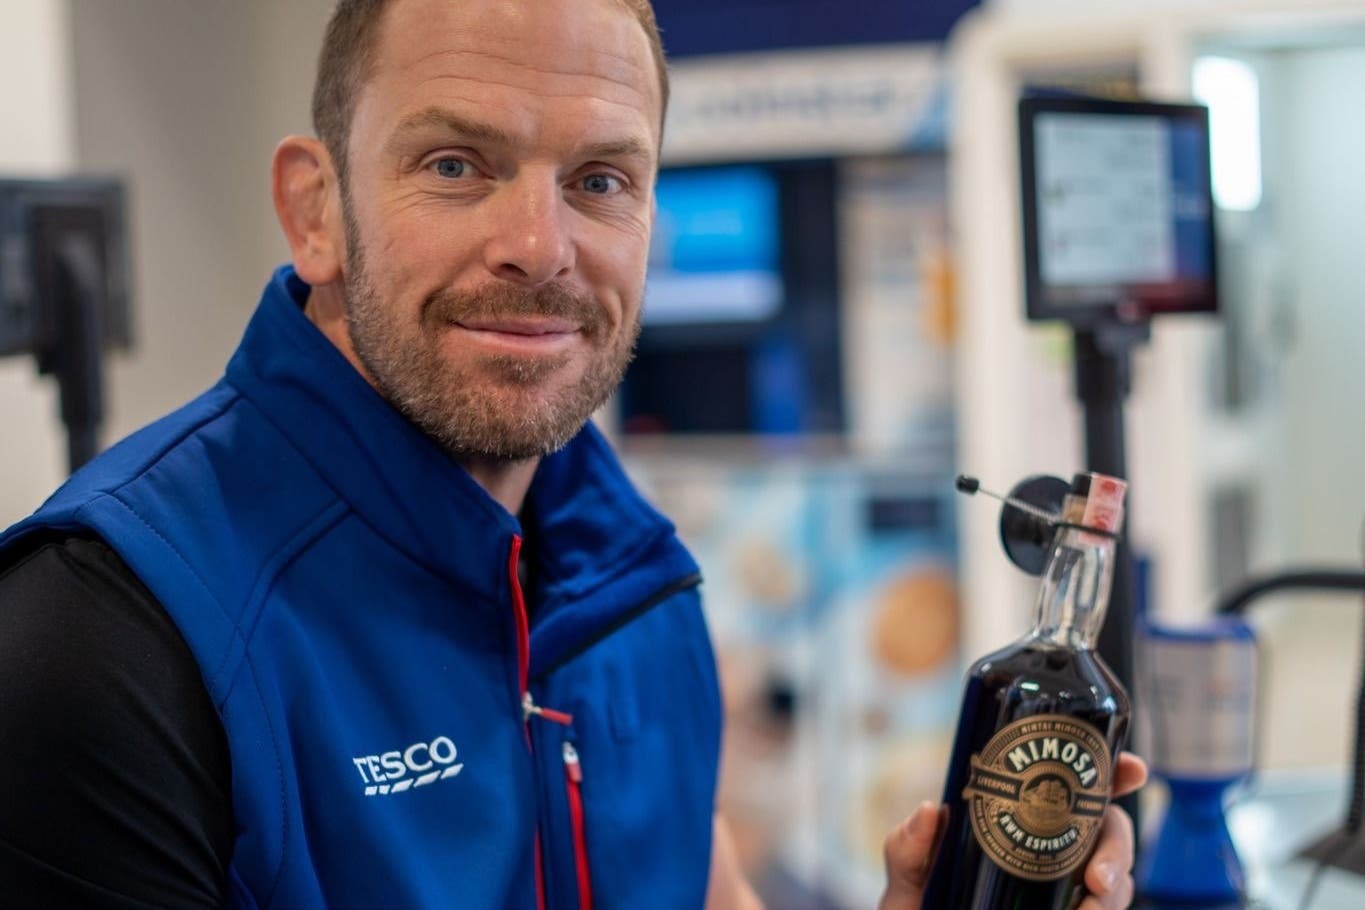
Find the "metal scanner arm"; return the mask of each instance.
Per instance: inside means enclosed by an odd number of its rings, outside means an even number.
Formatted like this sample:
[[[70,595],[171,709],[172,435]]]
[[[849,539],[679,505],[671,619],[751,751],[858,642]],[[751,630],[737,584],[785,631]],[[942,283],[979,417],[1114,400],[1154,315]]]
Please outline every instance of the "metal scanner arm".
[[[1284,590],[1347,591],[1365,591],[1365,571],[1326,569],[1303,569],[1251,579],[1222,597],[1216,612],[1223,615],[1239,615],[1245,612],[1249,602],[1263,595]]]
[[[1307,854],[1327,863],[1365,874],[1365,842],[1362,838],[1362,824],[1365,820],[1365,634],[1363,634],[1361,677],[1357,698],[1351,796],[1344,828],[1308,849]],[[1326,569],[1302,569],[1251,579],[1224,596],[1217,607],[1217,613],[1225,615],[1241,615],[1254,599],[1266,594],[1287,590],[1357,592],[1365,591],[1365,571]]]

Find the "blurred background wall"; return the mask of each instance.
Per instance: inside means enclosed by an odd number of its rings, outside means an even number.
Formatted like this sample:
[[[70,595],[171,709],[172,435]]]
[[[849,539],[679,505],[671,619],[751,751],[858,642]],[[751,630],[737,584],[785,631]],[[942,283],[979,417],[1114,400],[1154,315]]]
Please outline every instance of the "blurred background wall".
[[[1255,203],[1218,211],[1224,315],[1162,322],[1139,357],[1129,423],[1135,547],[1151,568],[1151,609],[1163,619],[1197,621],[1218,592],[1246,575],[1303,563],[1360,566],[1365,505],[1365,255],[1364,119],[1365,2],[1210,0],[1096,5],[1068,0],[871,5],[864,32],[834,36],[827,3],[727,2],[724,31],[705,2],[656,2],[676,71],[646,333],[623,395],[602,415],[642,483],[673,516],[702,561],[730,710],[725,797],[747,861],[775,906],[867,906],[880,878],[879,835],[915,800],[937,797],[963,662],[1016,636],[1029,621],[1032,583],[1005,564],[995,538],[995,508],[953,501],[950,478],[960,469],[1003,488],[1028,473],[1066,473],[1081,466],[1067,335],[1023,321],[1014,97],[1029,82],[1188,100],[1202,56],[1245,62],[1257,80],[1260,173]],[[328,0],[186,3],[179,0],[11,0],[0,12],[0,176],[117,173],[129,182],[136,349],[112,358],[105,440],[112,441],[186,400],[219,376],[270,271],[287,256],[269,203],[268,157],[282,135],[309,131],[308,96]],[[1347,598],[1281,597],[1256,611],[1268,645],[1262,762],[1267,768],[1341,766],[1346,759],[1360,604]],[[0,361],[0,524],[22,517],[62,479],[64,461],[53,387],[25,357]]]
[[[6,8],[0,35],[0,123],[0,171],[18,176],[49,176],[68,172],[76,168],[68,5],[50,0],[18,0]],[[36,376],[31,362],[26,359],[11,358],[0,362],[0,424],[5,428],[0,438],[0,521],[9,522],[30,511],[63,476],[64,445],[56,418],[56,391]]]
[[[289,132],[309,132],[308,99],[321,29],[331,6],[326,2],[187,4],[170,0],[111,4],[93,0],[72,0],[70,42],[73,49],[77,155],[82,169],[127,176],[132,192],[131,219],[137,283],[137,351],[112,370],[110,439],[153,420],[217,378],[238,340],[271,268],[287,258],[269,197],[269,160],[276,142]]]
[[[324,1],[280,3],[189,4],[168,0],[109,3],[96,0],[18,0],[0,12],[0,63],[6,77],[0,91],[0,169],[10,176],[67,174],[76,171],[119,175],[127,180],[133,269],[135,351],[111,358],[105,440],[115,440],[173,408],[220,376],[271,269],[287,257],[269,199],[269,158],[276,142],[290,132],[310,132],[308,108],[313,68],[330,4]],[[7,522],[35,507],[62,476],[63,455],[53,385],[34,376],[31,363],[13,359],[0,363],[0,417],[6,428],[0,450],[0,511]]]

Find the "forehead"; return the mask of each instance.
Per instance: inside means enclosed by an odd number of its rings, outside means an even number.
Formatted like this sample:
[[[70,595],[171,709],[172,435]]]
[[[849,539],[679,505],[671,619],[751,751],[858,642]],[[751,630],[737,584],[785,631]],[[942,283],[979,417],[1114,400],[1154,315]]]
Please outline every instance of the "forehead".
[[[617,0],[401,0],[390,5],[381,21],[372,74],[357,99],[356,122],[385,130],[415,111],[437,107],[476,117],[532,141],[549,128],[577,125],[579,131],[641,131],[657,147],[661,102],[650,46],[638,19]]]

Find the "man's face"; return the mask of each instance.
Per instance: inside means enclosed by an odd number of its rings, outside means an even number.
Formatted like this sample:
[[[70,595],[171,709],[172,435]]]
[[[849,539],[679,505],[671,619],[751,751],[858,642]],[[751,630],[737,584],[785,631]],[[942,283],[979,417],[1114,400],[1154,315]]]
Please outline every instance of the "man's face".
[[[401,0],[385,12],[373,75],[358,96],[349,143],[349,171],[343,197],[347,234],[347,322],[355,352],[383,395],[456,456],[511,461],[545,454],[565,444],[619,383],[637,337],[650,232],[661,113],[658,80],[645,34],[633,16],[613,0]]]

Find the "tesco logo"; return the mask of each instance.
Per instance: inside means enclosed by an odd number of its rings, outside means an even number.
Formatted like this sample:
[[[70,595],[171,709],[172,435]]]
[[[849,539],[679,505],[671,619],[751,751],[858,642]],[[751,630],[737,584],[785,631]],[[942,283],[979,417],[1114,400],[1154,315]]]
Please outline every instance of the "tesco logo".
[[[457,763],[458,749],[449,737],[439,736],[429,742],[418,741],[403,749],[351,758],[362,779],[366,796],[391,795],[422,787],[459,774],[463,767],[463,763]]]

